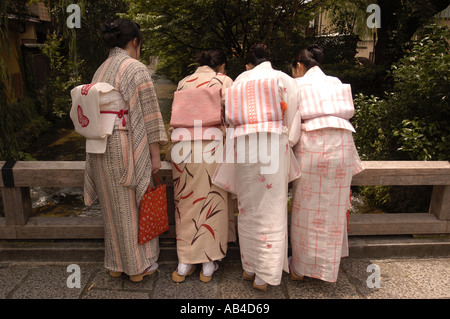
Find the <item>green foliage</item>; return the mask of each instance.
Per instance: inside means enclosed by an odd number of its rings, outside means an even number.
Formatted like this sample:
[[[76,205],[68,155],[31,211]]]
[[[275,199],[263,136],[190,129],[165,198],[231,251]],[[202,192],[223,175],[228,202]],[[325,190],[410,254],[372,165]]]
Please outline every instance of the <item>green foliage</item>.
[[[449,95],[450,89],[450,69],[449,44],[446,39],[450,38],[449,28],[434,25],[425,27],[419,35],[419,39],[408,53],[392,67],[393,89],[380,97],[359,94],[354,97],[355,113],[352,122],[356,128],[355,143],[362,159],[367,160],[448,160],[450,153],[450,128],[448,124],[450,113]],[[409,208],[403,203],[410,202],[422,204],[422,210],[426,210],[427,201],[423,198],[429,195],[429,190],[421,190],[417,188],[407,191],[401,190],[397,187],[385,188],[362,188],[362,192],[372,203],[392,211],[401,211]]]
[[[192,72],[197,67],[194,63],[196,54],[205,49],[216,48],[223,49],[227,54],[229,61],[229,66],[227,73],[233,78],[244,70],[244,60],[249,47],[258,41],[263,41],[271,48],[273,57],[284,56],[286,49],[296,44],[296,40],[299,35],[305,35],[305,30],[312,17],[313,11],[321,1],[316,1],[309,2],[301,0],[282,2],[227,0],[203,1],[186,0],[158,1],[139,0],[130,4],[130,12],[125,16],[141,24],[144,35],[143,51],[145,60],[149,56],[157,56],[162,59],[158,69],[175,81]],[[288,59],[273,61],[275,66],[282,69],[286,69],[288,63],[294,55],[290,54]]]
[[[368,5],[375,2],[372,0],[354,0],[350,1],[346,0],[330,0],[325,6],[331,19],[332,24],[331,24],[327,33],[349,34],[358,34],[361,38],[366,35],[372,35],[372,30],[368,29],[366,24],[367,14],[366,10]]]
[[[46,4],[50,8],[54,32],[62,38],[61,47],[68,59],[71,60],[74,68],[73,73],[79,74],[83,83],[89,83],[96,70],[107,57],[109,51],[107,47],[104,43],[101,36],[100,27],[103,22],[110,22],[118,18],[121,13],[127,12],[128,8],[127,0],[106,0],[86,1],[81,0],[76,2],[68,0],[45,0]],[[81,16],[81,27],[77,28],[69,29],[66,24],[66,20],[69,14],[66,11],[67,6],[72,3],[76,3],[80,6]],[[78,62],[83,61],[82,67]]]
[[[59,118],[67,117],[70,111],[71,103],[70,90],[77,85],[81,84],[81,79],[80,75],[75,73],[75,69],[80,67],[82,62],[75,62],[62,53],[62,39],[55,34],[49,36],[42,50],[47,57],[49,62],[49,74],[45,94],[40,96],[43,107],[46,113],[51,116],[55,116]]]
[[[392,87],[389,74],[384,67],[371,64],[363,65],[354,61],[354,58],[353,61],[345,62],[336,61],[331,64],[324,64],[323,67],[324,72],[328,75],[338,77],[343,83],[347,83],[351,85],[353,94],[357,94],[362,93],[366,96],[374,95],[377,96],[381,95],[387,90],[391,89]]]
[[[381,99],[373,95],[368,96],[361,93],[354,96],[355,113],[351,121],[355,128],[356,132],[354,136],[355,144],[362,160],[387,160],[392,151],[390,144],[391,130],[389,112],[389,105],[386,100]]]
[[[422,31],[421,38],[413,47],[410,53],[402,59],[393,67],[394,91],[389,97],[389,102],[397,111],[399,124],[394,130],[394,136],[399,137],[399,151],[407,153],[410,159],[427,160],[448,160],[450,156],[450,129],[448,122],[450,115],[450,65],[449,44],[446,39],[450,39],[450,29],[446,27],[439,27],[434,25],[427,27]]]
[[[27,0],[18,0],[16,1],[2,1],[0,4],[0,50],[2,54],[0,54],[0,154],[0,160],[30,160],[29,154],[20,151],[25,143],[31,142],[33,135],[29,133],[40,133],[47,125],[47,121],[40,117],[37,111],[37,106],[32,98],[25,97],[15,102],[15,93],[13,88],[11,75],[8,73],[6,60],[11,57],[11,49],[9,45],[9,29],[8,20],[10,16],[14,16],[19,23],[25,23],[30,16],[27,10]]]
[[[359,192],[364,198],[368,207],[376,207],[385,212],[394,213],[428,213],[429,204],[431,199],[432,186],[366,186],[364,187],[359,187]]]
[[[424,119],[415,117],[415,120],[403,120],[401,129],[394,131],[394,136],[400,136],[400,143],[401,145],[398,150],[408,153],[411,159],[416,160],[448,160],[449,156],[450,142],[449,138],[448,125],[447,121],[444,119],[437,122],[428,122]]]
[[[50,124],[44,117],[40,116],[38,111],[39,106],[35,99],[28,97],[23,97],[23,98],[14,103],[2,105],[0,117],[1,116],[4,120],[0,122],[0,132],[3,132],[0,135],[0,160],[31,160],[30,155],[21,151],[28,148],[36,139],[41,133],[49,128]]]
[[[450,131],[447,121],[450,115],[449,93],[450,89],[450,66],[449,45],[446,39],[450,37],[449,27],[430,26],[425,29],[411,51],[396,64],[392,68],[392,79],[394,84],[391,92],[386,92],[382,98],[360,94],[354,97],[355,115],[352,120],[357,128],[356,143],[366,159],[375,160],[403,160],[407,159],[424,160],[445,160],[449,158],[450,150],[448,138]]]

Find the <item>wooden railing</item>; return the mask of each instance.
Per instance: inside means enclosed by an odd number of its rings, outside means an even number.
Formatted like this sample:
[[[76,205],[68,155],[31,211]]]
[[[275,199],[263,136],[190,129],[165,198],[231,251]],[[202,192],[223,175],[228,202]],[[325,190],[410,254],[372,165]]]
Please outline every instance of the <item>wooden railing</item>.
[[[104,235],[102,217],[33,217],[30,195],[30,187],[83,187],[85,162],[81,161],[36,161],[22,162],[10,163],[0,162],[2,168],[2,177],[0,181],[0,187],[3,203],[5,217],[0,217],[0,239],[46,239],[103,238]],[[364,165],[366,169],[353,177],[352,185],[433,185],[433,190],[428,213],[369,214],[351,214],[349,222],[349,235],[388,235],[411,234],[450,234],[450,163],[446,161],[442,162],[390,161],[365,161]],[[175,238],[173,193],[171,165],[167,162],[163,162],[159,175],[162,183],[168,184],[167,190],[170,230],[162,236]]]

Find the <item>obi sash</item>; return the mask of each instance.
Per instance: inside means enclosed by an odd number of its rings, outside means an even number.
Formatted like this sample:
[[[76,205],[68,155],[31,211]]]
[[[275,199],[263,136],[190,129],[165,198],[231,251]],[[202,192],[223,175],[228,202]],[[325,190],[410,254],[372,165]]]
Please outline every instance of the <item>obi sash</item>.
[[[189,140],[195,140],[210,139],[203,133],[210,128],[216,128],[220,130],[222,125],[222,105],[221,88],[217,87],[207,87],[205,88],[198,88],[176,91],[174,94],[170,124],[174,129],[172,136],[172,141]],[[217,136],[213,139],[222,139]]]
[[[71,91],[72,105],[70,115],[76,131],[80,134],[86,137],[86,152],[99,154],[104,153],[106,149],[107,137],[111,135],[115,125],[125,127],[128,110],[125,109],[127,104],[123,99],[122,95],[109,84],[104,82],[99,83],[82,85],[76,87]]]
[[[333,128],[345,129],[356,132],[349,120],[354,114],[354,106],[350,84],[318,82],[299,85],[301,118],[303,122],[303,129],[309,131],[328,127]]]
[[[281,134],[283,125],[283,114],[278,87],[277,79],[271,78],[251,80],[233,85],[231,88],[226,89],[225,94],[225,118],[227,122],[234,127],[233,137],[256,132],[269,132]]]

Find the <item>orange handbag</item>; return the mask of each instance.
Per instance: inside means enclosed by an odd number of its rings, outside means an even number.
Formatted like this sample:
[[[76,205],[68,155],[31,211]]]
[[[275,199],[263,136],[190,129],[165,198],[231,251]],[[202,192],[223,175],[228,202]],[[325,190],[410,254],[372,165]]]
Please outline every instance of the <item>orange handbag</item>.
[[[169,228],[167,209],[166,187],[165,183],[161,185],[157,174],[153,174],[157,185],[153,187],[149,186],[141,201],[140,205],[139,228],[139,244],[144,244],[168,230]]]

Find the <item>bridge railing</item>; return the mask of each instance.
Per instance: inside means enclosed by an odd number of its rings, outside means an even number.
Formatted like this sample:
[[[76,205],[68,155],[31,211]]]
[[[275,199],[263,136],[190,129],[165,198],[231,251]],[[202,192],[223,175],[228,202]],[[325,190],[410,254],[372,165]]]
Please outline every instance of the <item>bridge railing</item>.
[[[103,238],[104,234],[102,217],[46,217],[32,216],[32,205],[30,195],[30,187],[83,187],[85,161],[20,161],[13,164],[0,161],[1,172],[0,187],[5,217],[0,217],[0,239],[50,239]],[[406,186],[421,185],[433,185],[433,190],[428,212],[420,213],[368,214],[351,214],[349,221],[349,236],[380,235],[421,234],[450,234],[450,163],[446,161],[368,161],[364,162],[366,169],[353,177],[352,185],[402,185]],[[170,163],[163,162],[159,175],[161,182],[167,184],[167,193],[170,229],[162,236],[175,238],[172,172]]]

